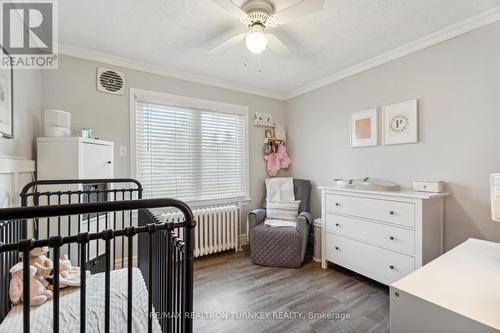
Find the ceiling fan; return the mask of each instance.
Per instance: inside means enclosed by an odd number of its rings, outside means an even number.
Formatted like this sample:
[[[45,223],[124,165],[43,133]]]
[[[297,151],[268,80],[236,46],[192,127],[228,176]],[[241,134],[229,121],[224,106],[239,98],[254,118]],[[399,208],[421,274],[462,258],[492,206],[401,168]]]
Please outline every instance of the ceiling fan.
[[[273,28],[299,18],[320,10],[324,8],[324,0],[302,0],[287,8],[276,12],[272,3],[267,0],[250,0],[246,2],[240,7],[231,0],[211,0],[216,4],[248,26],[248,32],[242,33],[232,37],[213,48],[208,51],[212,54],[219,53],[234,45],[245,40],[246,47],[251,52],[255,54],[261,54],[267,47],[272,51],[277,54],[285,57],[290,55],[290,51],[280,39],[273,34],[267,32],[268,28]]]

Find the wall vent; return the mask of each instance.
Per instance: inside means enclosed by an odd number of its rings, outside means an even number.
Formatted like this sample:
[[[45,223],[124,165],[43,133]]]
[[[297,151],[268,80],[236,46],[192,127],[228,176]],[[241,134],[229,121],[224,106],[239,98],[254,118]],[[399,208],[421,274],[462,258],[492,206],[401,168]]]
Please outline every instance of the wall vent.
[[[125,91],[125,74],[121,72],[105,68],[99,67],[97,71],[97,90],[101,92],[119,95],[124,95]]]

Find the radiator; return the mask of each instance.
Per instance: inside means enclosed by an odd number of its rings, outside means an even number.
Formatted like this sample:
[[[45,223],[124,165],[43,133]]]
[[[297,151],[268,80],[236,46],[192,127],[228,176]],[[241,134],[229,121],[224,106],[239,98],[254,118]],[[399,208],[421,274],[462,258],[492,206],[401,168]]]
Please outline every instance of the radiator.
[[[239,249],[239,235],[241,210],[239,205],[227,205],[223,206],[196,209],[192,211],[197,224],[194,230],[195,234],[195,243],[193,249],[194,256],[198,257],[210,254],[234,249],[237,253]],[[179,212],[171,212],[162,214],[163,222],[182,222],[184,218],[183,214]],[[179,237],[183,239],[183,230],[179,230]]]

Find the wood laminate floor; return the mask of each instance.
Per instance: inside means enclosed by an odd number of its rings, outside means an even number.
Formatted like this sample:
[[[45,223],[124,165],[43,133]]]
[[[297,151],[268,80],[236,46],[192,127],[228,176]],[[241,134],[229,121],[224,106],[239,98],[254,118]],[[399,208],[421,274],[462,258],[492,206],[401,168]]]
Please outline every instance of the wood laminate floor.
[[[333,266],[326,270],[321,269],[320,264],[310,261],[298,269],[273,268],[254,265],[250,260],[248,251],[236,254],[223,254],[199,259],[195,261],[194,309],[197,316],[194,321],[194,332],[199,333],[234,333],[285,332],[372,333],[389,332],[389,300],[387,287],[337,266]],[[310,312],[315,316],[330,316],[334,318],[310,318]],[[343,316],[349,319],[339,319]]]

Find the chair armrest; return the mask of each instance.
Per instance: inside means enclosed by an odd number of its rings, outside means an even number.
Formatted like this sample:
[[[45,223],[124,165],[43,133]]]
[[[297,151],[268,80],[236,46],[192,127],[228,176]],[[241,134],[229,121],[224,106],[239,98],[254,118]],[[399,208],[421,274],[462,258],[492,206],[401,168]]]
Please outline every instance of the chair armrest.
[[[250,211],[248,214],[248,220],[247,241],[251,242],[252,229],[263,222],[265,220],[266,216],[266,210],[264,209],[257,209]]]
[[[299,233],[303,236],[304,236],[304,238],[307,234],[308,236],[309,228],[312,222],[312,218],[311,214],[306,212],[303,212],[298,215],[297,219],[296,228]]]
[[[299,222],[301,220],[305,220],[306,223],[310,225],[314,222],[313,221],[312,215],[308,212],[302,212],[298,215],[297,222]]]
[[[303,212],[298,215],[296,226],[296,231],[300,234],[301,242],[301,256],[303,262],[305,254],[307,247],[307,245],[309,237],[310,226],[312,223],[312,215],[307,212]]]

